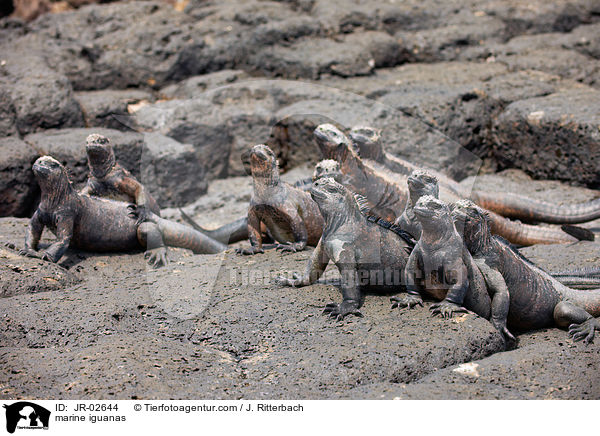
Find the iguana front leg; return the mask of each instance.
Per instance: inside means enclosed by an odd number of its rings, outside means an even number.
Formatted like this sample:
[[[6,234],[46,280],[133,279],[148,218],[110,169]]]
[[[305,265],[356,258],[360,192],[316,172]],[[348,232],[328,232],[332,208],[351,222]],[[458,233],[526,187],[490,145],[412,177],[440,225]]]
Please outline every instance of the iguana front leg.
[[[561,327],[568,327],[568,332],[574,341],[578,341],[583,340],[587,345],[593,341],[595,334],[595,330],[600,330],[600,322],[590,314],[586,310],[567,301],[561,301],[555,307],[553,316],[557,325]]]
[[[404,282],[406,286],[407,293],[398,295],[390,298],[392,305],[391,309],[406,307],[410,309],[419,305],[423,308],[423,301],[420,294],[420,288],[419,281],[423,276],[422,257],[418,248],[415,248],[409,257],[403,273]]]
[[[491,317],[490,321],[498,331],[502,334],[504,338],[513,341],[517,340],[507,327],[507,319],[509,311],[510,301],[510,296],[508,288],[502,274],[488,265],[485,261],[479,260],[474,261],[481,272],[485,280],[488,291],[492,297],[491,310]]]
[[[25,246],[25,250],[21,250],[20,253],[27,256],[38,258],[56,263],[60,260],[68,248],[73,234],[73,228],[74,220],[73,216],[59,217],[56,231],[57,241],[52,244],[46,249],[40,252],[36,251],[44,226],[39,217],[38,211],[32,218],[26,237]]]
[[[36,210],[29,223],[25,238],[25,249],[19,250],[19,254],[30,257],[40,257],[40,255],[37,251],[38,245],[42,235],[44,229],[44,225],[40,218],[40,212]]]
[[[359,285],[358,268],[354,255],[354,251],[351,247],[345,246],[339,254],[336,263],[341,275],[341,284],[343,300],[340,304],[332,302],[326,305],[322,314],[327,314],[338,321],[343,320],[345,316],[352,314],[361,317],[363,316],[359,309],[362,302],[362,296]]]
[[[295,272],[292,279],[285,277],[279,277],[275,278],[275,283],[284,286],[302,287],[310,285],[316,282],[321,277],[329,262],[329,258],[323,247],[322,240],[320,239],[310,258],[305,270],[302,276],[298,276]]]
[[[294,239],[294,241],[286,243],[278,244],[276,248],[277,250],[281,250],[283,252],[295,252],[304,250],[306,246],[308,238],[308,234],[306,226],[303,219],[296,211],[292,211],[289,215],[291,231]]]
[[[253,255],[259,253],[265,253],[262,245],[261,222],[253,207],[251,206],[248,212],[248,235],[251,245],[250,247],[244,248],[239,248],[235,250],[237,254],[249,255]]]
[[[438,315],[438,314],[444,318],[451,318],[454,313],[462,313],[467,312],[467,309],[462,306],[466,294],[469,288],[468,273],[465,265],[461,262],[460,266],[457,265],[449,270],[444,271],[444,279],[446,283],[450,283],[451,287],[448,291],[444,300],[440,302],[432,304],[430,308],[433,316]],[[458,271],[458,276],[454,276],[455,271]]]
[[[158,225],[152,222],[143,222],[138,226],[137,233],[139,242],[146,250],[144,256],[148,261],[148,262],[154,269],[168,264],[167,249],[163,241],[163,237]]]

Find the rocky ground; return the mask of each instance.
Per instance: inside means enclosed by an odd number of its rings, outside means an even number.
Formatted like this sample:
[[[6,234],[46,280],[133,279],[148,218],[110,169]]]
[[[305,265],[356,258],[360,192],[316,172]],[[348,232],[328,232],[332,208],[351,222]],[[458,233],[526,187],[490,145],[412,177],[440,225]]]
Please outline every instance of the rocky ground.
[[[402,2],[339,0],[333,8],[331,2],[318,0],[189,2],[116,2],[45,15],[27,23],[13,17],[0,19],[0,217],[0,239],[21,247],[26,223],[39,195],[29,167],[39,155],[50,154],[66,164],[76,185],[86,178],[85,137],[99,131],[112,139],[118,159],[148,186],[170,218],[179,219],[179,206],[209,228],[244,215],[250,195],[250,180],[245,175],[239,154],[251,145],[265,141],[276,151],[288,181],[307,176],[319,157],[311,132],[318,123],[332,121],[346,128],[365,123],[380,128],[388,151],[490,190],[507,190],[569,204],[597,197],[600,186],[600,6],[590,0]],[[483,320],[469,314],[449,321],[429,317],[428,310],[391,311],[387,296],[368,295],[362,318],[335,323],[319,315],[324,304],[340,298],[332,270],[329,280],[300,290],[280,289],[268,280],[276,272],[301,270],[311,251],[287,255],[271,252],[249,258],[236,256],[231,250],[223,256],[192,256],[185,251],[171,250],[172,264],[161,271],[148,270],[140,253],[104,255],[71,251],[59,265],[19,257],[12,248],[0,248],[0,397],[9,398],[600,398],[600,345],[573,344],[564,331],[553,329],[520,334],[518,347],[507,352],[499,335]],[[522,252],[550,270],[600,263],[599,243],[582,242],[568,246],[534,246]],[[585,224],[600,233],[600,221]]]

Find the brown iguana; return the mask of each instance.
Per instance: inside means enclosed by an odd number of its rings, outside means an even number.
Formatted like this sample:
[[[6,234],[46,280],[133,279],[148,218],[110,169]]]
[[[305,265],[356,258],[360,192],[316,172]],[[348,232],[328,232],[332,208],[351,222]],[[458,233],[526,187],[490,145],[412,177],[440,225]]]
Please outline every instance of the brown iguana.
[[[521,219],[530,222],[542,222],[558,224],[569,224],[586,222],[600,217],[600,198],[587,202],[577,204],[561,205],[551,203],[508,192],[489,192],[478,190],[470,191],[456,181],[437,171],[427,169],[428,172],[437,177],[441,185],[453,191],[461,198],[469,198],[481,207],[505,217]],[[377,162],[391,171],[406,176],[419,167],[386,152],[381,141],[381,132],[377,129],[370,127],[360,126],[352,129],[349,135],[359,155],[363,160],[368,159]]]
[[[146,208],[155,214],[160,216],[160,208],[155,200],[143,185],[116,161],[113,148],[108,138],[99,134],[90,134],[86,140],[86,151],[88,159],[89,173],[87,183],[80,192],[82,194],[118,200],[136,204],[140,208]]]
[[[280,180],[277,160],[271,149],[263,144],[253,146],[250,154],[251,168],[253,180],[253,192],[248,212],[248,222],[247,229],[251,247],[238,249],[237,253],[250,255],[263,252],[261,222],[265,225],[269,233],[278,243],[276,248],[285,251],[295,252],[304,249],[308,245],[315,246],[318,242],[323,229],[323,219],[316,204],[307,192],[295,187]]]
[[[468,200],[456,202],[452,213],[456,226],[463,229],[465,243],[486,281],[488,288],[493,295],[492,306],[492,318],[503,321],[510,329],[527,330],[543,328],[555,324],[561,327],[568,327],[569,333],[575,341],[584,339],[588,343],[592,341],[596,330],[600,330],[600,323],[595,317],[600,316],[600,289],[586,290],[575,290],[563,285],[547,273],[524,258],[506,242],[491,234],[488,214],[484,210]]]
[[[232,243],[248,239],[248,216],[244,217],[213,230],[207,230],[198,225],[195,221],[180,208],[180,212],[183,219],[195,229],[223,243]],[[339,182],[342,176],[338,163],[333,160],[322,160],[316,164],[315,169],[311,178],[302,179],[294,183],[293,187],[306,191],[310,188],[314,180],[327,176],[332,177]],[[243,159],[244,165],[248,167],[248,171],[251,175],[250,158],[250,151],[243,153]],[[263,235],[263,243],[265,238],[271,239],[263,222],[261,225],[261,231]]]
[[[325,220],[325,225],[322,236],[307,265],[305,272],[301,277],[294,275],[293,279],[282,277],[277,278],[276,282],[282,285],[300,287],[315,283],[323,273],[331,260],[336,265],[341,275],[341,284],[343,299],[341,303],[328,303],[323,312],[340,320],[350,314],[362,316],[359,310],[363,300],[362,290],[391,291],[401,286],[401,274],[415,241],[405,232],[394,225],[365,213],[365,206],[361,198],[331,178],[321,178],[314,182],[310,192],[312,197],[316,202]]]
[[[405,207],[408,198],[407,185],[408,174],[404,175],[392,172],[376,162],[368,160],[362,160],[356,152],[349,138],[336,127],[330,124],[321,124],[315,130],[315,136],[318,144],[325,158],[334,159],[339,162],[345,185],[353,191],[366,197],[373,206],[373,212],[389,221],[394,221]],[[520,245],[530,245],[538,243],[550,243],[573,242],[578,240],[557,228],[528,225],[516,221],[512,221],[490,211],[491,224],[493,232],[504,237],[512,243]],[[440,200],[450,203],[461,199],[457,192],[447,186],[440,184],[439,189]]]
[[[146,256],[153,267],[167,263],[166,246],[172,246],[186,248],[198,253],[217,253],[225,250],[226,246],[186,226],[160,218],[147,209],[139,209],[133,204],[79,194],[73,187],[63,166],[50,156],[44,156],[37,159],[32,168],[41,189],[41,201],[30,222],[25,239],[25,247],[20,254],[58,262],[69,246],[89,251],[123,251],[143,248],[147,249]],[[39,241],[46,226],[57,236],[58,240],[42,251],[37,252]]]

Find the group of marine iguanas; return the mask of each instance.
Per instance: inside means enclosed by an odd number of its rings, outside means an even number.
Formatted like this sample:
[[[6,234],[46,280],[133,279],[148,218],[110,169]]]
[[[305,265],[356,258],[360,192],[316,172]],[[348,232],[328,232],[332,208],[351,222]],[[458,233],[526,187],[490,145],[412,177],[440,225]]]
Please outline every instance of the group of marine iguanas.
[[[78,192],[74,189],[64,166],[48,155],[38,158],[32,168],[41,189],[41,201],[30,222],[21,254],[58,263],[69,246],[89,251],[120,251],[143,248],[150,265],[157,267],[168,263],[166,246],[181,247],[197,253],[212,254],[224,251],[229,243],[249,239],[251,246],[235,250],[242,255],[254,255],[270,248],[290,252],[302,251],[307,245],[315,247],[303,274],[276,278],[279,285],[301,287],[316,283],[331,261],[341,274],[342,303],[328,303],[323,312],[340,321],[350,314],[360,316],[365,291],[407,291],[391,298],[392,308],[423,306],[423,296],[438,301],[430,306],[432,314],[450,318],[455,313],[470,311],[489,320],[508,342],[515,339],[509,328],[521,331],[555,325],[567,328],[572,339],[591,342],[600,325],[600,267],[549,274],[520,254],[513,245],[574,242],[594,238],[591,232],[572,225],[600,217],[600,199],[575,205],[559,206],[513,194],[470,191],[444,174],[417,166],[385,152],[378,129],[358,126],[346,134],[332,124],[321,124],[313,133],[325,159],[317,164],[312,178],[292,185],[281,181],[276,154],[265,144],[256,145],[241,156],[253,176],[253,192],[247,216],[214,230],[205,230],[182,212],[186,225],[161,218],[159,206],[144,186],[116,161],[109,139],[96,133],[87,137],[86,148],[90,172],[86,186]],[[46,226],[56,235],[57,241],[38,252],[39,241]],[[526,224],[509,218],[566,225],[561,228]]]

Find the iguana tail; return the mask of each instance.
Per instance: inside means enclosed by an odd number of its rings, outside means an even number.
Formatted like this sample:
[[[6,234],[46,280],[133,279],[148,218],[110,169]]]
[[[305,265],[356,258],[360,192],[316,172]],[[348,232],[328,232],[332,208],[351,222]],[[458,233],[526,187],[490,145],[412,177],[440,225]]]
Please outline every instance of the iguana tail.
[[[489,212],[492,233],[499,235],[506,239],[513,244],[524,246],[539,244],[545,244],[568,243],[577,242],[577,239],[565,233],[560,229],[551,227],[528,225],[517,221],[513,221],[497,214],[493,212]]]
[[[600,288],[588,289],[589,290],[573,289],[565,286],[563,289],[563,294],[564,300],[572,303],[586,310],[590,314],[595,317],[600,316]]]
[[[491,193],[483,191],[473,191],[470,198],[477,204],[485,209],[493,211],[505,217],[515,218],[530,221],[560,224],[567,223],[580,223],[590,221],[600,217],[600,198],[588,202],[566,205],[560,205],[542,201],[511,193]]]
[[[154,217],[153,220],[158,226],[163,238],[163,242],[168,246],[184,248],[191,250],[197,254],[214,254],[227,250],[228,246],[188,226],[172,221],[167,220],[159,217]]]
[[[591,267],[586,267],[567,270],[560,271],[551,273],[554,277],[561,276],[567,276],[590,277],[600,277],[600,267],[596,266]]]
[[[553,276],[555,279],[564,285],[575,289],[582,290],[592,289],[600,287],[600,277],[592,277],[570,276]]]
[[[247,224],[247,217],[244,217],[213,230],[206,230],[199,225],[188,215],[180,208],[179,210],[182,218],[195,229],[213,239],[225,244],[228,244],[248,239]]]

